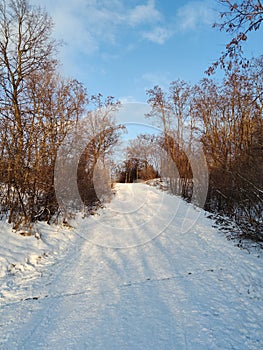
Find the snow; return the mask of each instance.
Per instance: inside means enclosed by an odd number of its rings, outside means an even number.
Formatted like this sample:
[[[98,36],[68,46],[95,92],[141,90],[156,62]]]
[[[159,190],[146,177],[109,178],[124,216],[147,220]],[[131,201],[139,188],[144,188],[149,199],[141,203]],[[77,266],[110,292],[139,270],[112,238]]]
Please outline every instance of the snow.
[[[40,349],[159,349],[263,349],[263,276],[262,257],[255,253],[239,249],[221,233],[212,227],[214,222],[207,218],[205,212],[175,197],[142,183],[118,185],[115,198],[96,214],[83,219],[79,216],[72,224],[74,228],[68,229],[39,224],[40,239],[33,237],[19,237],[5,225],[1,223],[1,262],[5,266],[1,271],[0,349]],[[25,268],[9,272],[7,262],[16,264]]]
[[[51,264],[66,252],[70,241],[74,239],[74,233],[64,227],[55,226],[51,226],[43,222],[38,222],[35,226],[35,235],[24,236],[12,229],[11,225],[7,225],[6,223],[0,221],[0,279],[1,283],[0,298],[4,300],[10,292],[12,298],[12,290],[6,285],[10,283],[13,285],[17,284],[17,288],[23,287],[23,282],[21,285],[20,280],[41,276],[41,269],[47,265]],[[15,289],[16,294],[19,289]]]

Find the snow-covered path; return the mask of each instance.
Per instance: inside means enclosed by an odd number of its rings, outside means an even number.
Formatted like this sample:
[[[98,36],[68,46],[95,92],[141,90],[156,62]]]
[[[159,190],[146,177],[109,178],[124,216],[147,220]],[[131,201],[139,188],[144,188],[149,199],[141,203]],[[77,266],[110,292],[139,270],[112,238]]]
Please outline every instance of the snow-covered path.
[[[143,184],[127,185],[119,185],[117,195],[111,203],[97,215],[76,222],[76,238],[64,255],[53,264],[44,268],[41,277],[31,279],[27,277],[20,287],[19,296],[15,287],[1,303],[0,322],[0,348],[5,350],[58,349],[105,349],[109,350],[126,349],[139,350],[182,349],[263,349],[263,275],[262,258],[238,249],[212,227],[212,222],[199,210],[175,197],[171,196]]]

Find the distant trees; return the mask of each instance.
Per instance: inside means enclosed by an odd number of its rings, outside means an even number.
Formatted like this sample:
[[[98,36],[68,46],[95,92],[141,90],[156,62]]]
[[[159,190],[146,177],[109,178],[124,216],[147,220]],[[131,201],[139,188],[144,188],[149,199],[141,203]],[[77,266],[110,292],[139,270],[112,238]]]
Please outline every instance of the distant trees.
[[[118,181],[122,182],[131,183],[138,180],[146,180],[153,179],[159,176],[158,170],[160,158],[158,151],[159,146],[155,135],[141,134],[134,139],[130,140],[126,150],[126,158],[124,162],[119,166],[118,171]]]
[[[154,118],[158,126],[163,130],[163,134],[159,141],[160,147],[167,154],[162,159],[161,170],[161,174],[169,180],[169,184],[170,190],[174,193],[181,194],[186,198],[191,197],[192,185],[192,180],[193,176],[191,167],[187,157],[186,153],[191,151],[194,134],[194,124],[195,122],[190,113],[191,107],[192,89],[189,84],[182,80],[178,80],[171,83],[168,92],[163,91],[158,85],[147,91],[148,101],[151,107],[151,111],[145,116],[148,118]]]
[[[239,2],[230,0],[218,0],[224,6],[224,10],[221,13],[221,23],[215,23],[213,26],[232,35],[230,42],[226,46],[225,51],[221,54],[220,58],[213,63],[208,69],[207,72],[209,75],[213,73],[218,66],[231,70],[233,64],[241,65],[244,67],[248,65],[248,61],[242,54],[243,43],[248,39],[249,32],[259,30],[263,20],[263,3],[259,0],[244,0]]]

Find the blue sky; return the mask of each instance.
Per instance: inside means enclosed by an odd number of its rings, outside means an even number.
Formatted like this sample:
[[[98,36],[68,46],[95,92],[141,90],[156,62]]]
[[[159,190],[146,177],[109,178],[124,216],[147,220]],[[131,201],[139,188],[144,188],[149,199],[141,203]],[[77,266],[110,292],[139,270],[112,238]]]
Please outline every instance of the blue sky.
[[[55,22],[54,36],[58,39],[64,41],[64,45],[60,50],[60,58],[63,64],[63,74],[77,79],[86,85],[90,94],[100,92],[104,95],[111,95],[125,102],[146,102],[147,98],[145,91],[157,84],[165,88],[170,82],[179,78],[192,83],[198,82],[204,76],[204,72],[208,67],[220,54],[229,38],[224,33],[212,28],[212,24],[218,19],[218,2],[214,0],[175,1],[171,0],[38,0],[31,0],[31,3],[44,6]],[[246,49],[248,53],[257,56],[262,53],[258,33],[250,38]]]

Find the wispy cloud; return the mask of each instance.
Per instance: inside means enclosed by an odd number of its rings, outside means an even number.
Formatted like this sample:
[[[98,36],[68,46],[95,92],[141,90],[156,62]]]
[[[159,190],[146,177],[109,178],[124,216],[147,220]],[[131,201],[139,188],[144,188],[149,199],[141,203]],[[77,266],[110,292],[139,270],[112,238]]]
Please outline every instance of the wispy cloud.
[[[159,44],[164,44],[173,34],[173,32],[172,31],[162,27],[158,26],[149,31],[145,32],[144,31],[143,36],[146,40],[147,39],[152,42]]]
[[[102,48],[122,44],[122,40],[126,40],[126,44],[131,44],[129,37],[132,33],[132,40],[138,41],[142,38],[157,44],[163,44],[177,32],[182,32],[194,30],[201,26],[213,23],[215,19],[215,13],[211,8],[211,0],[191,0],[177,10],[175,17],[165,18],[164,14],[156,7],[156,0],[141,0],[140,4],[133,5],[134,1],[118,0],[56,0],[45,0],[44,2],[47,9],[54,19],[55,25],[55,33],[56,37],[65,41],[66,45],[64,51],[68,51],[71,54],[78,51],[88,55],[93,54]],[[42,6],[44,0],[31,0],[31,3]]]
[[[63,39],[72,50],[80,50],[87,54],[91,54],[97,51],[103,45],[115,45],[120,42],[123,33],[133,30],[139,40],[143,26],[153,27],[161,21],[163,17],[161,13],[156,7],[155,0],[143,0],[144,4],[134,6],[128,5],[125,0],[74,0],[57,0],[56,2],[49,0],[45,0],[45,4],[55,23],[55,33],[56,37]],[[33,4],[42,5],[42,0],[31,0]],[[148,40],[153,40],[149,36]],[[164,37],[164,33],[161,35]]]
[[[133,96],[123,96],[119,98],[119,99],[122,104],[135,103],[137,102],[136,98]]]
[[[212,9],[211,5],[211,1],[207,0],[202,0],[198,1],[191,1],[179,8],[176,15],[177,21],[177,31],[188,31],[195,30],[199,27],[206,25],[211,25],[215,20],[216,16],[216,12]]]
[[[127,20],[130,25],[135,25],[149,23],[153,23],[162,19],[162,14],[156,9],[154,0],[149,0],[147,4],[145,5],[139,5],[135,7],[136,8],[130,10]]]

